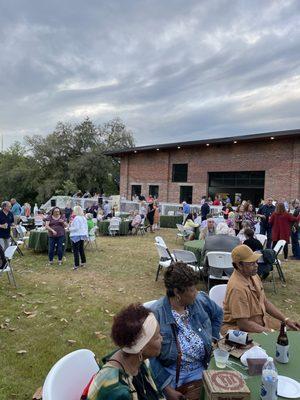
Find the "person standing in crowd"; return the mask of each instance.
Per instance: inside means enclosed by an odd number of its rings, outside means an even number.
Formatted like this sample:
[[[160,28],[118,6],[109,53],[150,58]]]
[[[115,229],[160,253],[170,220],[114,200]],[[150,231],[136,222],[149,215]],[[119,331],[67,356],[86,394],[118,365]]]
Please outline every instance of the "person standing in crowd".
[[[221,202],[218,195],[216,195],[214,200],[213,203],[214,206],[220,206],[221,204]]]
[[[275,211],[270,217],[269,222],[272,227],[272,248],[274,248],[277,242],[282,239],[286,241],[286,243],[283,250],[284,254],[284,260],[287,261],[288,257],[288,248],[289,240],[291,233],[291,223],[295,223],[295,222],[299,223],[300,219],[300,214],[297,218],[287,212],[283,203],[277,203]]]
[[[206,220],[207,216],[210,212],[210,207],[208,203],[208,199],[205,199],[205,201],[203,205],[201,207],[201,215],[202,221]]]
[[[104,218],[105,219],[107,219],[112,217],[112,212],[110,203],[106,200],[105,201],[103,206]]]
[[[76,270],[81,266],[84,267],[86,263],[86,258],[84,250],[84,242],[88,237],[88,225],[82,209],[80,206],[75,206],[73,212],[75,216],[69,227],[70,234],[70,238],[72,242],[73,253],[74,257],[74,265],[73,269]]]
[[[259,208],[257,213],[257,217],[260,217],[260,234],[266,235],[267,237],[267,248],[271,248],[272,236],[272,227],[269,221],[270,216],[272,215],[275,210],[275,206],[273,204],[273,200],[270,196],[263,205]]]
[[[187,217],[189,213],[190,215],[190,206],[187,202],[183,201],[182,205],[183,209],[183,222],[184,224]]]
[[[149,224],[148,226],[150,227],[150,232],[153,232],[154,216],[155,210],[153,202],[150,202],[148,205],[147,213],[147,217]]]
[[[10,202],[12,207],[11,206],[11,211],[14,217],[14,223],[17,224],[18,224],[21,215],[22,209],[21,205],[17,202],[15,198],[12,198]]]
[[[86,216],[88,228],[88,232],[95,227],[95,224],[93,220],[93,214],[89,213],[87,213]]]
[[[61,211],[59,207],[54,207],[51,211],[49,216],[45,220],[45,227],[48,231],[49,243],[48,241],[49,250],[48,254],[49,258],[49,264],[53,266],[53,261],[54,257],[55,247],[57,247],[58,265],[62,265],[63,251],[63,244],[65,240],[65,228],[68,226],[65,219],[62,215]]]
[[[65,217],[68,224],[70,222],[71,214],[72,216],[72,211],[73,211],[71,207],[71,203],[69,202],[68,201],[64,210],[65,214]]]
[[[294,222],[291,228],[291,234],[292,250],[293,256],[296,260],[300,260],[300,254],[299,235],[299,224],[298,222]],[[296,199],[295,199],[292,204],[294,208],[293,216],[297,218],[300,214],[300,200]]]
[[[244,208],[244,212],[243,214],[242,221],[249,221],[250,225],[251,230],[255,230],[256,221],[255,218],[255,212],[252,204],[247,202]]]
[[[244,205],[242,204],[238,206],[235,213],[235,225],[234,227],[236,235],[238,235],[239,232],[242,228],[241,224],[242,225],[244,210]]]
[[[14,223],[14,217],[11,211],[11,204],[9,201],[5,201],[1,203],[0,218],[0,244],[2,248],[4,251],[9,247],[10,243],[10,230]]]
[[[159,205],[158,201],[154,201],[154,206],[155,210],[154,215],[154,224],[153,226],[154,230],[158,230],[160,226],[160,216]]]
[[[22,207],[21,215],[27,217],[25,218],[29,218],[31,215],[31,205],[28,203],[24,203],[24,205]]]
[[[231,203],[226,203],[225,206],[224,205],[222,209],[224,218],[226,221],[228,218],[229,213],[233,211],[233,209],[231,205]]]

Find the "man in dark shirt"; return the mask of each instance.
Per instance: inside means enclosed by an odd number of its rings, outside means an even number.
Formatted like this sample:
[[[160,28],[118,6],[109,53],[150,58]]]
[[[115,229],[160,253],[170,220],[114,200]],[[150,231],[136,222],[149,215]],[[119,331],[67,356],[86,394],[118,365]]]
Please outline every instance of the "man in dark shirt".
[[[275,206],[273,204],[273,200],[272,198],[268,198],[265,204],[260,207],[258,211],[257,216],[261,218],[260,225],[260,234],[262,234],[267,236],[267,248],[271,248],[272,237],[271,239],[272,226],[269,223],[269,219],[272,214],[275,210]]]
[[[291,239],[293,256],[295,259],[300,260],[300,254],[299,235],[299,222],[294,222],[291,228]],[[294,209],[293,216],[298,217],[300,213],[300,202],[297,198],[293,203]]]
[[[210,212],[210,208],[208,203],[208,199],[205,199],[205,201],[203,205],[201,207],[201,213],[202,221],[206,220],[207,218],[207,214],[211,213]]]
[[[244,244],[251,248],[252,252],[264,250],[263,249],[263,246],[261,242],[258,239],[254,238],[254,232],[252,229],[248,228],[247,227],[244,231],[244,236],[245,234],[246,240],[242,243]]]
[[[11,207],[11,203],[7,201],[5,201],[1,204],[0,219],[0,244],[3,250],[5,251],[8,246],[9,248],[10,242],[10,229],[11,227],[14,223],[14,218],[12,212],[10,211]]]

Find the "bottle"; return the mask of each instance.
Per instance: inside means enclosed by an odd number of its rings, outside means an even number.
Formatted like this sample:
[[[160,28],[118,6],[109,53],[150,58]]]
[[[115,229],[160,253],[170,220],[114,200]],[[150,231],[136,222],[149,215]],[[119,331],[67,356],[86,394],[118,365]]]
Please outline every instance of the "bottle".
[[[34,213],[34,215],[37,215],[38,211],[38,207],[36,202],[35,204],[34,207],[34,211],[33,209]]]
[[[277,362],[284,363],[288,363],[289,361],[289,343],[287,334],[287,330],[285,322],[281,322],[281,326],[279,335],[277,340],[276,347],[276,354],[275,358]]]
[[[262,379],[261,392],[260,396],[262,400],[277,400],[277,394],[278,374],[272,357],[268,357],[266,362],[263,367],[262,372]]]

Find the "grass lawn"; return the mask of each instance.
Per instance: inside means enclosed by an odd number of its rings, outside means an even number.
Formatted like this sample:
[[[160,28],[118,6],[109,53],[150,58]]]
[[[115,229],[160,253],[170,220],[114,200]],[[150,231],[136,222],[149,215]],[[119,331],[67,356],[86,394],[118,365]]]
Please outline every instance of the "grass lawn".
[[[52,365],[64,355],[76,349],[85,348],[91,349],[100,358],[114,348],[109,335],[113,315],[122,307],[132,302],[142,302],[158,298],[164,294],[162,277],[155,283],[155,275],[157,267],[157,255],[153,244],[155,235],[149,233],[143,237],[97,237],[98,250],[86,250],[88,268],[72,271],[73,257],[71,253],[66,253],[66,261],[62,267],[46,267],[47,255],[25,250],[25,257],[16,256],[14,261],[15,275],[19,288],[15,289],[9,285],[6,276],[0,278],[0,396],[0,400],[26,400],[31,399],[35,389],[42,385],[44,379]],[[271,283],[265,285],[267,296],[272,301],[290,317],[300,319],[300,262],[290,262],[283,264],[288,284],[284,289],[277,283],[278,295],[273,295]],[[172,229],[160,229],[159,234],[164,238],[170,249],[183,247],[181,241],[175,243],[176,231]],[[21,349],[27,353],[18,354]]]

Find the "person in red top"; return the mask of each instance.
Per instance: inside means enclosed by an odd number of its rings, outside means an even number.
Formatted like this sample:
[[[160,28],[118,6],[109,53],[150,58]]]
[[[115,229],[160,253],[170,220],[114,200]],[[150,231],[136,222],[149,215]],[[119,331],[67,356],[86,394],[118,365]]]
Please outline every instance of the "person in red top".
[[[272,227],[272,247],[274,248],[276,244],[279,240],[285,240],[286,242],[283,250],[284,252],[284,258],[286,262],[288,255],[288,245],[291,232],[291,223],[298,221],[300,221],[300,215],[297,217],[295,217],[291,214],[287,212],[283,203],[277,203],[275,211],[270,217],[269,222]]]
[[[221,201],[220,201],[218,196],[215,196],[215,198],[213,202],[213,205],[216,206],[220,206],[221,205]]]

